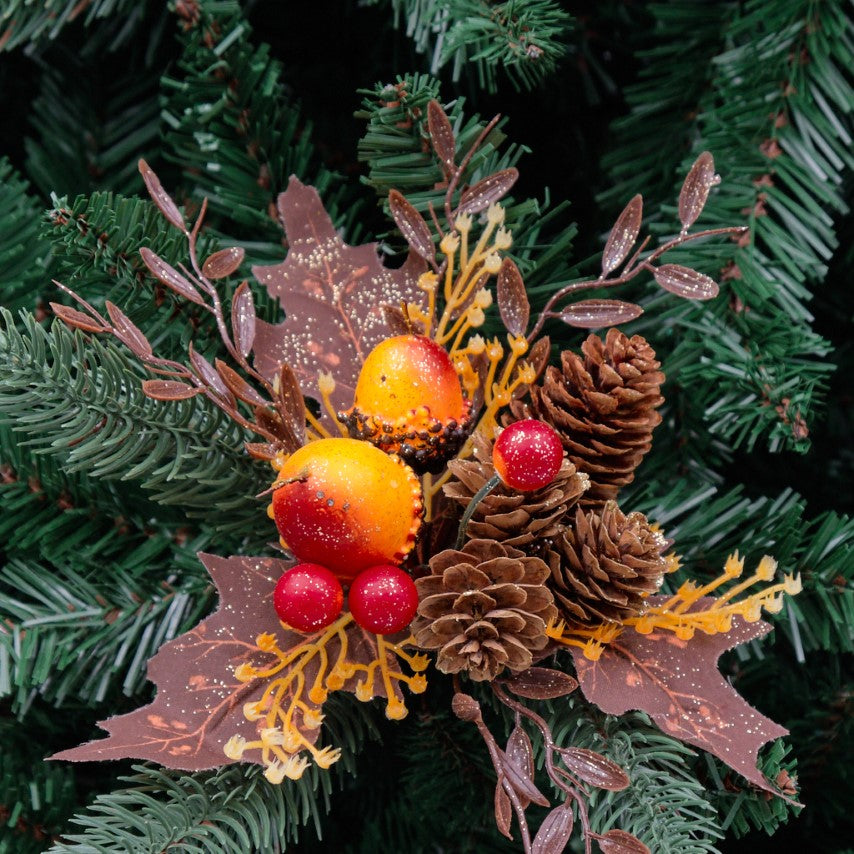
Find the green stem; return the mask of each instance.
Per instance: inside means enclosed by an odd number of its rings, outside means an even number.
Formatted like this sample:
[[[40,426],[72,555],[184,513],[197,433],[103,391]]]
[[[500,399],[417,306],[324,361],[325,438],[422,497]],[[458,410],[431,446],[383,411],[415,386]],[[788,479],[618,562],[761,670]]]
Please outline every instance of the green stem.
[[[487,481],[484,484],[473,497],[467,507],[461,520],[456,541],[455,548],[460,549],[464,541],[467,526],[475,511],[480,502],[499,484],[500,480],[499,476],[495,474]]]

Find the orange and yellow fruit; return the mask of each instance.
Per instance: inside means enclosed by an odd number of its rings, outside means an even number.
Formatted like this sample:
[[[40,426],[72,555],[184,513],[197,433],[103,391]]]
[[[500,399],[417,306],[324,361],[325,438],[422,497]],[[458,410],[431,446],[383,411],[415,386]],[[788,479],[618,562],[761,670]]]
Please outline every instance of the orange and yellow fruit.
[[[438,470],[448,458],[455,454],[467,437],[471,427],[470,403],[463,395],[459,379],[448,353],[429,337],[410,334],[384,339],[368,355],[363,364],[356,387],[353,407],[339,416],[349,429],[351,436],[371,442],[384,451],[397,454],[419,471]]]
[[[301,561],[316,563],[328,568],[344,583],[351,581],[361,570],[379,564],[400,563],[411,550],[421,523],[422,497],[419,480],[411,469],[396,456],[386,454],[367,442],[344,438],[329,438],[309,443],[287,458],[279,469],[277,482],[281,484],[273,493],[273,515],[283,543]]]

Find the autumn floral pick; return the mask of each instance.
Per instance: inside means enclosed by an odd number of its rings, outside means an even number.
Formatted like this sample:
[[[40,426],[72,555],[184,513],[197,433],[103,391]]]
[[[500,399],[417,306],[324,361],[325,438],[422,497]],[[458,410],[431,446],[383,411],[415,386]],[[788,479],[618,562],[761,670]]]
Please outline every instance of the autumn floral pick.
[[[271,784],[301,777],[310,762],[327,769],[342,753],[323,733],[323,704],[332,692],[351,692],[359,701],[380,700],[392,721],[407,716],[406,695],[427,692],[428,678],[453,680],[452,712],[478,729],[496,772],[496,828],[528,852],[562,852],[578,823],[585,849],[621,854],[650,850],[641,840],[617,828],[599,834],[588,816],[589,789],[619,790],[632,784],[624,770],[600,753],[558,742],[535,704],[577,693],[609,715],[643,710],[668,734],[714,754],[758,788],[784,797],[757,769],[757,750],[785,732],[739,698],[715,667],[721,652],[768,633],[760,613],[778,611],[800,585],[766,556],[750,574],[736,554],[711,582],[685,581],[666,594],[667,576],[679,568],[669,540],[644,515],[619,507],[619,493],[650,446],[664,377],[650,343],[612,328],[552,362],[547,323],[586,329],[613,327],[641,315],[641,306],[613,298],[575,298],[584,291],[615,288],[645,273],[679,298],[712,299],[718,286],[703,273],[661,260],[670,249],[698,238],[740,234],[742,227],[691,231],[718,179],[710,153],[698,157],[678,197],[679,233],[647,252],[648,236],[639,243],[642,197],[630,200],[607,239],[599,277],[557,288],[533,320],[522,274],[507,253],[513,240],[501,202],[518,178],[515,168],[473,178],[470,164],[495,122],[462,152],[442,106],[433,101],[427,111],[426,130],[446,188],[442,210],[422,209],[393,189],[388,208],[410,250],[402,267],[384,268],[373,244],[350,248],[336,232],[316,192],[293,178],[277,204],[290,249],[282,263],[252,269],[257,280],[285,308],[286,320],[274,325],[256,317],[252,288],[242,280],[227,307],[216,284],[237,274],[245,259],[243,249],[229,248],[199,258],[205,204],[191,226],[144,161],[139,166],[153,203],[187,241],[188,264],[177,269],[143,246],[139,258],[153,278],[215,318],[225,357],[212,363],[190,346],[185,362],[161,357],[121,308],[106,302],[104,313],[62,284],[79,307],[52,304],[57,317],[84,333],[114,335],[152,372],[144,393],[168,406],[213,405],[246,430],[248,453],[271,464],[269,522],[278,532],[284,556],[200,556],[220,593],[219,609],[186,634],[165,644],[148,664],[158,691],[151,705],[104,722],[108,736],[55,756],[73,761],[136,757],[189,771],[240,761],[259,763]],[[487,698],[506,708],[515,723],[508,740],[499,742],[484,711]],[[551,808],[536,833],[529,826],[526,808],[532,803]],[[544,758],[543,771],[535,771],[535,739]],[[504,336],[483,333],[497,322]],[[556,796],[539,788],[548,779]]]

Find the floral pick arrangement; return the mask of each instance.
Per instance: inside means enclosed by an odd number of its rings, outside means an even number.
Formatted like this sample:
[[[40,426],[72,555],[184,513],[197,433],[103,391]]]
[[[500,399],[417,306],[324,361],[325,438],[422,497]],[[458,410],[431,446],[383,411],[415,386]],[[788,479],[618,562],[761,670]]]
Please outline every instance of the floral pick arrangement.
[[[315,190],[293,178],[277,204],[289,247],[284,262],[252,271],[287,315],[279,325],[257,319],[250,285],[239,283],[227,311],[217,286],[244,262],[244,250],[230,247],[199,259],[197,249],[205,204],[191,226],[144,161],[139,166],[150,195],[168,222],[186,236],[189,264],[176,269],[145,247],[139,252],[153,278],[214,316],[228,359],[211,362],[190,346],[186,364],[161,357],[121,309],[107,301],[106,316],[68,288],[80,308],[54,304],[55,314],[84,333],[113,335],[151,370],[144,393],[169,405],[201,395],[253,435],[246,452],[271,464],[269,515],[282,540],[277,556],[200,556],[219,592],[220,608],[187,633],[165,644],[149,663],[149,676],[159,689],[152,704],[102,723],[110,736],[63,752],[54,758],[81,761],[136,757],[192,772],[234,762],[260,763],[270,783],[299,778],[310,763],[329,768],[342,752],[324,739],[323,704],[333,691],[351,692],[362,702],[380,697],[390,720],[407,716],[407,694],[422,694],[433,679],[453,679],[453,713],[477,727],[496,771],[495,818],[499,832],[540,854],[563,851],[578,822],[586,851],[633,854],[650,850],[641,840],[617,828],[597,834],[587,817],[590,788],[618,790],[632,785],[622,768],[598,752],[557,743],[536,704],[578,691],[607,714],[643,710],[668,734],[717,756],[758,788],[788,798],[757,769],[757,751],[785,731],[745,703],[715,667],[722,652],[768,633],[761,611],[776,612],[800,587],[798,578],[778,578],[770,556],[748,573],[736,553],[711,583],[686,582],[670,595],[661,593],[663,579],[679,566],[670,541],[642,513],[621,510],[618,496],[651,446],[664,377],[650,343],[613,328],[642,314],[642,307],[625,301],[575,295],[618,286],[647,271],[661,287],[685,299],[712,299],[718,286],[703,273],[661,259],[670,249],[701,237],[744,235],[743,227],[691,232],[718,177],[708,152],[693,164],[679,196],[680,233],[647,253],[648,237],[639,243],[643,199],[631,199],[609,234],[598,278],[558,288],[534,319],[500,202],[518,178],[515,168],[500,171],[467,185],[462,177],[495,123],[490,123],[461,159],[450,120],[435,100],[428,106],[427,136],[444,175],[444,208],[421,210],[394,189],[388,207],[410,251],[403,267],[384,268],[373,243],[351,248],[338,236]],[[548,321],[609,331],[555,357],[543,329]],[[516,719],[508,742],[501,745],[481,715],[484,689]],[[547,798],[535,781],[535,739],[555,795]],[[525,813],[531,803],[551,808],[533,839]],[[481,330],[498,322],[503,333],[486,337]]]

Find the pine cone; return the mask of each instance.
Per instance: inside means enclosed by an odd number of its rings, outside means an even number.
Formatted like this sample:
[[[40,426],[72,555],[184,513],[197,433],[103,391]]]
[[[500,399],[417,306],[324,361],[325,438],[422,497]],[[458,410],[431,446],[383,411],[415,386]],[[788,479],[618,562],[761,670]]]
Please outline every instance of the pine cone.
[[[440,552],[429,561],[432,574],[416,581],[420,602],[413,628],[418,646],[428,650],[438,649],[437,668],[446,673],[466,671],[474,681],[493,680],[505,667],[515,673],[531,666],[534,652],[544,649],[548,642],[545,627],[557,614],[551,593],[544,583],[549,575],[549,568],[544,562],[493,540],[476,539],[469,541],[461,551],[450,549]]]
[[[646,517],[638,511],[624,516],[614,501],[608,501],[601,511],[592,510],[585,513],[580,507],[576,511],[574,521],[558,539],[548,557],[552,574],[548,583],[553,592],[560,616],[571,623],[608,621],[617,622],[639,614],[644,609],[645,595],[658,591],[669,562],[661,554],[669,545],[660,533],[652,529]]]
[[[560,434],[569,459],[579,471],[589,474],[592,484],[580,503],[601,506],[606,500],[615,498],[619,489],[633,480],[635,470],[651,445],[651,433],[662,417],[654,410],[664,402],[659,390],[664,378],[652,348],[642,336],[628,337],[617,329],[610,329],[604,342],[595,335],[590,335],[581,347],[585,359],[568,350],[561,353],[561,369],[550,365],[541,384],[531,388],[530,414],[551,424]],[[516,418],[528,417],[523,403],[517,401],[512,408]]]
[[[577,472],[575,466],[565,459],[556,477],[549,485],[533,492],[523,493],[500,484],[479,503],[467,528],[467,535],[474,538],[493,539],[539,557],[564,528],[564,517],[589,485],[589,477]],[[447,466],[454,476],[443,488],[446,496],[466,508],[477,491],[496,473],[492,461],[492,444],[477,433],[474,440],[474,459],[452,461]]]

